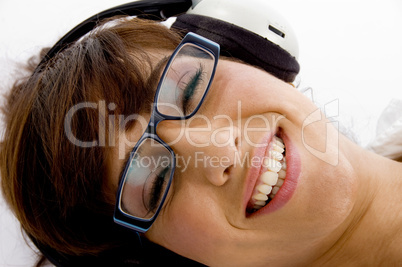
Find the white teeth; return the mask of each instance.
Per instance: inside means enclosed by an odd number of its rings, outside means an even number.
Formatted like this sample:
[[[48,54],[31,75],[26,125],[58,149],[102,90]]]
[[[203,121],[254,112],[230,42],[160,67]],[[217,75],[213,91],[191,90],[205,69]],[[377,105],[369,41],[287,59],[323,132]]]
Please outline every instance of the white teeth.
[[[256,200],[255,205],[261,206],[264,206],[266,202],[264,201],[257,201]]]
[[[280,162],[274,159],[270,158],[266,158],[264,161],[264,166],[269,170],[273,172],[279,172],[282,166]]]
[[[264,183],[268,185],[272,186],[276,185],[278,178],[278,173],[273,172],[269,171],[267,171],[262,174],[260,178],[262,181]]]
[[[273,186],[272,193],[273,194],[277,194],[278,190],[279,192],[280,187],[276,186],[274,188]]]
[[[278,179],[278,181],[275,186],[279,187],[283,185],[284,181],[283,179]]]
[[[270,157],[274,158],[275,160],[279,161],[283,159],[283,154],[277,151],[273,150],[274,151],[270,151]]]
[[[283,143],[283,140],[277,137],[274,137],[274,143],[282,148],[284,148],[285,147]]]
[[[260,177],[259,184],[258,181],[253,197],[252,195],[253,203],[253,207],[254,211],[258,210],[263,207],[267,204],[267,200],[273,199],[283,184],[286,177],[286,160],[283,155],[285,148],[282,139],[274,136],[269,146],[268,158],[264,159],[263,165],[267,170]]]
[[[258,186],[257,185],[257,189],[259,192],[267,195],[271,193],[272,189],[272,186],[270,186],[266,184],[262,184]]]
[[[286,171],[282,169],[278,172],[278,177],[282,179],[284,179],[286,176]]]
[[[284,148],[283,148],[275,143],[272,145],[274,150],[280,152],[278,153],[283,153],[284,152]]]
[[[286,171],[287,170],[287,166],[286,161],[283,161],[282,166],[282,170]]]
[[[266,194],[260,193],[256,193],[258,194],[253,195],[253,198],[258,201],[264,201],[268,200],[268,196]]]

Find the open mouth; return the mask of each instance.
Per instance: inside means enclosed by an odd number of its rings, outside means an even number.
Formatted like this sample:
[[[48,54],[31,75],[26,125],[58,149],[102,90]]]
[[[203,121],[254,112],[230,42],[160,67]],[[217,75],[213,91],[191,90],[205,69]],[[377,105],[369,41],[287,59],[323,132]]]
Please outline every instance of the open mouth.
[[[262,172],[256,183],[252,196],[247,206],[247,211],[249,214],[253,213],[266,206],[269,202],[273,200],[283,184],[285,180],[286,176],[286,157],[285,146],[283,141],[280,137],[280,133],[276,133],[273,137],[271,141],[268,145],[267,154],[263,161]]]

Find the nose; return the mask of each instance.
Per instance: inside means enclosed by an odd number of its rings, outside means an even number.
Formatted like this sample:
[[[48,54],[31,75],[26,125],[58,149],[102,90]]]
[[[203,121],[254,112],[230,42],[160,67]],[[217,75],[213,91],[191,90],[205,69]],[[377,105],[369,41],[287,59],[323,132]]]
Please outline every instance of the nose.
[[[179,167],[178,171],[182,171],[186,179],[192,177],[202,177],[204,181],[216,186],[222,186],[229,180],[232,174],[235,163],[240,151],[240,132],[239,128],[233,125],[224,125],[216,123],[201,126],[198,124],[191,127],[186,126],[181,128],[181,137],[179,138],[178,128],[171,125],[169,127],[170,122],[158,129],[158,134],[175,152]]]
[[[196,149],[195,162],[196,168],[203,177],[212,184],[216,186],[222,186],[229,180],[236,161],[236,157],[238,156],[239,135],[237,127],[230,126],[228,127],[224,127],[217,129],[208,136],[210,138],[209,145],[207,146]]]

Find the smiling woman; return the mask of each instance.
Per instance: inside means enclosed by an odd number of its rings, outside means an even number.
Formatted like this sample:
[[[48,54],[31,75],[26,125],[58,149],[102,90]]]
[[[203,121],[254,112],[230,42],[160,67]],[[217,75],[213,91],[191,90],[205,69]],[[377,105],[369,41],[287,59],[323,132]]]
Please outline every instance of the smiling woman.
[[[220,20],[195,14],[182,14],[169,29],[159,23],[140,18],[112,17],[98,23],[92,31],[60,46],[55,53],[42,55],[40,64],[31,66],[31,73],[12,87],[4,107],[6,129],[0,151],[1,183],[3,195],[19,221],[24,231],[49,261],[58,266],[97,265],[119,266],[172,264],[190,266],[368,266],[401,264],[402,228],[402,164],[366,151],[343,136],[312,102],[291,84],[300,69],[295,57],[281,46],[239,27]],[[269,50],[273,57],[258,57],[261,50]],[[290,32],[276,25],[275,31],[282,31],[281,39]],[[385,248],[377,248],[382,243],[390,244]]]

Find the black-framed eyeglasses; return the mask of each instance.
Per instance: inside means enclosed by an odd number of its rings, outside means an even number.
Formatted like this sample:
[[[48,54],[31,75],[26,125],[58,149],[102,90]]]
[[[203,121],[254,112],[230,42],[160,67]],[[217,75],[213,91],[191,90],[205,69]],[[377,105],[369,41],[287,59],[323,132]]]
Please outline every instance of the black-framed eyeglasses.
[[[146,232],[156,219],[166,199],[174,175],[176,160],[174,152],[156,133],[156,127],[162,120],[182,120],[190,118],[198,111],[204,100],[213,79],[219,56],[220,48],[218,44],[194,33],[188,33],[172,54],[163,72],[155,94],[154,103],[148,126],[133,149],[126,165],[118,187],[114,217],[114,221],[123,226],[142,233]]]

